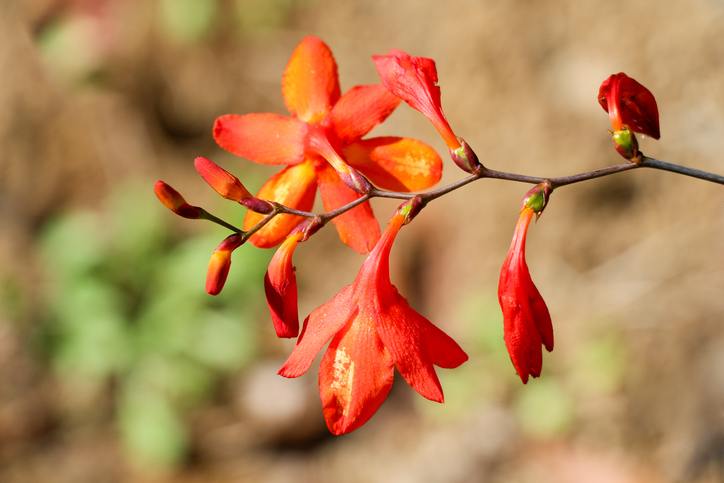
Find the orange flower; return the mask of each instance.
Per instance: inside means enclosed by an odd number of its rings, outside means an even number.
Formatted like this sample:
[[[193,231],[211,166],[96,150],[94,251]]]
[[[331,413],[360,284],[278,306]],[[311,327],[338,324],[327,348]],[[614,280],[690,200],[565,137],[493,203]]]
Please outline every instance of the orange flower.
[[[165,206],[178,215],[190,219],[199,219],[203,214],[203,210],[198,207],[189,205],[183,197],[173,188],[164,182],[159,180],[154,184],[154,191],[158,198]]]
[[[240,234],[236,233],[227,237],[215,250],[210,260],[207,271],[206,290],[209,295],[218,295],[221,291],[227,279],[231,263],[231,255],[234,250],[242,245],[243,241]]]
[[[414,139],[394,137],[360,139],[374,127],[385,120],[401,101],[380,85],[356,86],[341,96],[335,61],[329,48],[319,39],[309,36],[296,47],[282,76],[282,96],[292,118],[270,113],[220,116],[214,125],[214,137],[222,148],[258,163],[287,165],[284,169],[265,183],[257,194],[258,198],[274,201],[302,211],[311,211],[318,186],[325,210],[330,211],[359,198],[369,187],[368,179],[379,187],[396,191],[415,191],[428,188],[440,180],[442,161],[432,148]],[[381,234],[369,204],[365,202],[333,220],[343,242],[363,254],[372,249]],[[294,215],[278,215],[249,239],[258,247],[272,247],[278,245],[304,219]],[[243,229],[248,230],[261,220],[261,215],[247,211]]]
[[[528,226],[533,215],[542,211],[543,204],[531,207],[533,203],[525,204],[531,198],[526,198],[515,231],[510,249],[501,271],[498,292],[499,300],[504,318],[504,340],[511,359],[523,383],[527,383],[529,375],[539,378],[542,367],[542,343],[548,351],[553,351],[553,331],[550,314],[544,301],[531,279],[525,258],[525,243]]]
[[[319,384],[325,419],[331,432],[338,435],[350,432],[361,426],[375,413],[391,389],[395,367],[410,385],[423,396],[434,401],[443,402],[443,393],[433,365],[452,369],[467,360],[467,355],[451,338],[425,318],[413,310],[390,282],[389,273],[389,256],[392,244],[399,230],[405,222],[406,214],[398,212],[390,222],[382,237],[362,267],[354,283],[346,287],[330,301],[313,311],[306,320],[294,350],[279,372],[284,377],[299,377],[307,371],[319,350],[332,339],[320,365]]]

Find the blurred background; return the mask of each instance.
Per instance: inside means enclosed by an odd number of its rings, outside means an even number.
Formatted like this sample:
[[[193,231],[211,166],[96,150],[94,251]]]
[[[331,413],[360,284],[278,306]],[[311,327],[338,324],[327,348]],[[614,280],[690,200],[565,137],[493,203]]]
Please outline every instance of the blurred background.
[[[160,178],[177,188],[189,201],[239,225],[244,211],[214,194],[191,165],[196,156],[208,157],[238,176],[252,192],[277,170],[236,158],[216,146],[210,133],[215,117],[226,113],[285,112],[280,91],[281,73],[295,45],[308,34],[322,38],[336,55],[342,88],[380,82],[370,57],[394,48],[436,60],[447,118],[490,168],[541,176],[563,176],[620,163],[607,133],[609,119],[595,100],[600,82],[622,70],[649,88],[658,99],[662,140],[642,139],[641,150],[653,157],[724,174],[724,3],[720,0],[656,1],[486,0],[2,0],[0,10],[0,482],[411,482],[664,483],[724,481],[724,195],[723,187],[663,172],[639,170],[560,189],[527,238],[530,270],[551,311],[556,335],[556,351],[544,355],[543,376],[522,386],[505,350],[495,287],[527,186],[492,180],[478,182],[434,202],[400,234],[392,252],[392,279],[412,306],[457,339],[471,359],[455,371],[438,370],[447,399],[443,406],[420,398],[399,376],[387,401],[369,423],[348,436],[332,437],[325,427],[317,391],[317,364],[299,380],[275,375],[294,343],[275,339],[263,296],[262,279],[272,252],[244,246],[236,250],[228,284],[218,298],[204,293],[206,263],[227,232],[214,225],[179,219],[158,203],[151,186]],[[296,251],[302,317],[352,281],[364,259],[343,245],[330,226]],[[445,145],[425,117],[403,105],[371,134],[418,137],[445,154]],[[383,227],[399,203],[376,199],[373,205]],[[449,162],[443,183],[462,177]]]

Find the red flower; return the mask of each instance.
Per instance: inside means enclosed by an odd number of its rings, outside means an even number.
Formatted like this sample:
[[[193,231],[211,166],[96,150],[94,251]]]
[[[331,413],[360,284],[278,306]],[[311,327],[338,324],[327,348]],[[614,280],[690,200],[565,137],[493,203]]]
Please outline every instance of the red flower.
[[[504,340],[514,366],[524,384],[528,382],[528,376],[540,377],[542,365],[542,343],[548,351],[553,351],[553,330],[549,312],[543,299],[531,279],[525,259],[525,243],[527,230],[531,219],[536,212],[534,209],[524,204],[515,231],[510,249],[501,271],[498,294],[504,318]]]
[[[391,49],[386,56],[378,55],[372,57],[383,84],[389,91],[407,102],[410,106],[424,114],[432,122],[443,138],[450,149],[454,150],[461,147],[460,141],[453,132],[442,110],[441,103],[441,92],[439,87],[435,62],[431,58],[413,57],[402,51]]]
[[[384,121],[400,102],[381,85],[356,86],[341,97],[337,74],[337,66],[330,50],[321,40],[311,36],[304,39],[295,49],[287,65],[282,80],[282,98],[293,117],[287,117],[271,113],[223,116],[216,119],[213,136],[222,148],[258,163],[287,165],[284,169],[264,184],[256,197],[278,202],[292,208],[309,212],[312,207],[318,186],[325,210],[331,211],[356,199],[370,187],[362,174],[379,187],[396,191],[418,191],[429,187],[440,181],[442,161],[432,148],[417,140],[397,137],[361,138],[380,122]],[[367,253],[380,237],[379,226],[367,201],[333,220],[342,240],[360,253]],[[249,239],[258,247],[277,246],[304,218],[291,215],[278,215]],[[243,229],[248,230],[261,220],[262,215],[249,211],[246,216]]]
[[[611,76],[603,82],[600,88],[598,98],[599,102],[605,111],[609,114],[614,131],[619,131],[626,128],[639,133],[650,136],[655,139],[659,139],[660,135],[658,109],[654,96],[647,88],[622,72]]]
[[[407,215],[398,212],[390,222],[382,237],[362,267],[354,283],[346,287],[330,301],[313,311],[306,320],[294,350],[279,372],[284,377],[299,377],[308,370],[315,356],[328,341],[332,339],[320,365],[319,386],[325,417],[329,430],[337,435],[347,433],[361,426],[375,413],[391,389],[395,367],[410,385],[423,396],[434,401],[443,402],[443,393],[433,365],[453,369],[468,359],[466,353],[446,334],[412,309],[391,283],[389,277],[389,253],[394,240]]]
[[[292,257],[296,247],[305,234],[300,232],[292,234],[281,244],[271,261],[265,277],[265,292],[273,323],[278,337],[283,338],[292,338],[297,336],[299,331],[297,291],[295,268],[292,263]]]

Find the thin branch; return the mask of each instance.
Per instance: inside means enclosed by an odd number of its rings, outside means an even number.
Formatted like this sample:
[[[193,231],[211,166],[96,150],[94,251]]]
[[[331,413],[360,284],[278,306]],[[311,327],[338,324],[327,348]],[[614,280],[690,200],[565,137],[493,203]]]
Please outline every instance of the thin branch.
[[[700,170],[679,165],[651,158],[644,156],[642,161],[638,164],[642,167],[645,167],[668,171],[708,181],[720,184],[724,184],[724,176]]]

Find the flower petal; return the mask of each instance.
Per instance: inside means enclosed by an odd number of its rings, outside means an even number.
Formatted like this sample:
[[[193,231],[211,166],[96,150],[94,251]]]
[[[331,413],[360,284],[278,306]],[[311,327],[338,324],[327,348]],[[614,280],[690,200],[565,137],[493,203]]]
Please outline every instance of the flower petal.
[[[357,169],[363,174],[374,184],[381,188],[399,192],[406,192],[424,190],[434,185],[440,180],[442,173],[442,160],[435,150],[423,142],[414,139],[395,137],[379,137],[366,140],[359,140],[342,148],[342,152],[349,165]]]
[[[450,149],[458,149],[461,145],[446,119],[441,106],[441,96],[435,62],[431,59],[422,57],[412,57],[402,51],[391,49],[386,56],[374,55],[373,59],[383,84],[391,92],[407,102],[410,106],[424,114],[434,125]]]
[[[280,370],[278,374],[290,378],[299,377],[308,370],[316,355],[329,340],[353,317],[357,310],[356,306],[350,302],[350,297],[353,293],[352,286],[347,286],[330,301],[317,308],[305,319],[302,330],[292,353]]]
[[[374,85],[355,86],[344,94],[334,106],[327,119],[333,127],[335,132],[340,140],[347,143],[358,139],[365,135],[389,116],[402,100],[391,93],[381,84]]]
[[[312,162],[308,161],[287,167],[267,181],[257,194],[257,198],[278,202],[290,208],[308,212],[313,207],[316,190],[316,178]],[[271,248],[282,242],[297,225],[304,221],[304,217],[284,214],[276,216],[266,225],[250,237],[249,241],[256,246],[262,248]],[[249,230],[262,220],[266,216],[252,211],[247,211],[244,223],[244,230]]]
[[[308,36],[297,45],[287,65],[282,78],[282,93],[285,104],[294,117],[311,124],[315,124],[321,121],[331,110],[340,97],[340,90],[337,71],[337,66],[329,47],[316,37]]]
[[[382,343],[373,320],[365,319],[358,313],[347,325],[334,336],[321,362],[319,376],[320,395],[328,428],[335,435],[345,434],[359,428],[371,418],[386,398],[392,386],[394,377],[394,366],[390,354]]]
[[[219,146],[234,154],[262,164],[282,164],[291,165],[303,161],[306,135],[309,127],[306,123],[293,118],[271,113],[255,113],[244,115],[225,115],[216,119],[213,131],[214,138]]]
[[[598,100],[603,109],[611,114],[610,110],[617,111],[620,118],[620,122],[626,125],[632,130],[652,137],[656,139],[660,139],[659,118],[657,104],[653,94],[644,86],[622,72],[611,76],[603,82],[599,90]],[[615,113],[612,117],[612,123],[615,131],[621,129],[616,124]],[[612,106],[608,103],[615,104]]]
[[[333,219],[334,223],[343,242],[361,254],[369,252],[375,245],[380,236],[379,224],[375,218],[370,203],[366,201],[360,205]],[[335,171],[328,163],[319,161],[315,165],[317,180],[325,210],[328,212],[345,205],[361,197],[361,195],[353,191],[344,184]]]
[[[444,402],[443,392],[433,364],[449,368],[457,367],[469,358],[454,340],[409,306],[406,300],[391,285],[391,297],[380,297],[379,308],[380,316],[377,321],[377,326],[380,336],[391,355],[398,370],[412,388],[424,397],[437,402]]]

